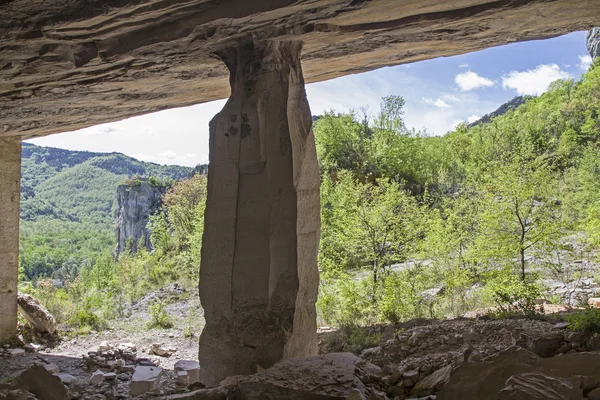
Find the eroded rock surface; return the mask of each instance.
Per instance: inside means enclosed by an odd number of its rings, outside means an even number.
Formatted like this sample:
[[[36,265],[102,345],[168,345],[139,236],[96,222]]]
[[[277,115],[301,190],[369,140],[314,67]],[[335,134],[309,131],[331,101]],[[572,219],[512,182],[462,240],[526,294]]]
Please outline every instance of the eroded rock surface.
[[[228,376],[253,373],[259,368],[267,368],[283,358],[309,356],[317,353],[316,319],[315,305],[318,286],[317,254],[320,230],[319,194],[320,180],[310,111],[307,102],[300,62],[301,42],[263,42],[243,41],[235,48],[219,54],[231,72],[232,95],[222,111],[210,123],[210,156],[207,201],[200,273],[200,297],[205,314],[206,324],[201,336],[199,354],[202,382],[210,386],[215,385]]]
[[[234,47],[239,38],[251,36],[257,39],[298,40],[304,42],[303,65],[307,82],[314,82],[378,68],[437,57],[454,55],[521,40],[548,38],[576,30],[584,30],[600,25],[600,2],[589,0],[468,0],[452,1],[430,0],[401,1],[393,0],[232,0],[228,1],[206,0],[125,0],[80,2],[69,0],[30,1],[12,0],[0,4],[0,134],[29,137],[71,130],[172,107],[189,105],[228,97],[227,69],[211,54]]]
[[[55,333],[57,325],[55,318],[42,306],[38,300],[27,294],[22,293],[18,293],[18,299],[17,297],[19,311],[38,332],[51,334]]]
[[[590,54],[595,61],[600,55],[600,28],[596,27],[588,31],[587,38],[587,47]]]
[[[158,187],[153,185],[146,179],[138,178],[135,183],[119,185],[117,189],[118,215],[117,213],[116,229],[117,245],[115,252],[117,256],[128,249],[133,253],[137,252],[139,244],[148,250],[152,249],[150,238],[150,233],[147,227],[149,217],[155,213],[160,207],[162,203],[162,197],[166,191],[164,187]]]

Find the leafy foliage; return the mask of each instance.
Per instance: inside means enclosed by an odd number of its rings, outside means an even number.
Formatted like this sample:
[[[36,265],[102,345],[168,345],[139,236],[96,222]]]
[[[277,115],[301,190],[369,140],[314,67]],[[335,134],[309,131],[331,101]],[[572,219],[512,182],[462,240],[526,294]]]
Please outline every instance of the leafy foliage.
[[[380,113],[376,116],[328,113],[316,120],[315,133],[322,174],[322,239],[319,260],[322,277],[322,287],[318,305],[321,319],[329,324],[349,326],[385,321],[394,323],[421,316],[458,316],[477,307],[495,306],[498,317],[515,314],[533,316],[540,311],[534,301],[547,293],[539,282],[544,275],[567,282],[582,273],[573,273],[567,265],[587,247],[591,250],[599,245],[600,209],[600,142],[600,69],[596,64],[578,81],[557,81],[540,97],[527,98],[524,104],[484,123],[469,127],[465,123],[443,137],[430,137],[426,133],[408,131],[402,121],[404,101],[398,96],[384,97]],[[365,278],[365,271],[371,271],[371,278]]]

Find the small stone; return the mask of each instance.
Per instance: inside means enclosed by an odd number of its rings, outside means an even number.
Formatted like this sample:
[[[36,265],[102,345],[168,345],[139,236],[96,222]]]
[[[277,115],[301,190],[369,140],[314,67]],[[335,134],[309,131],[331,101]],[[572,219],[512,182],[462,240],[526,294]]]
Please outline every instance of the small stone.
[[[56,375],[56,374],[60,373],[60,369],[56,364],[52,363],[48,364],[43,364],[43,366],[46,370],[52,374]]]
[[[348,393],[346,400],[365,400],[365,397],[359,390],[355,389],[351,389]]]
[[[571,347],[568,343],[564,343],[564,344],[556,350],[557,354],[562,354],[568,352],[571,348]]]
[[[99,350],[101,351],[105,351],[112,350],[113,348],[113,346],[106,341],[103,341],[99,346]]]
[[[184,371],[188,374],[189,383],[187,384],[192,384],[200,381],[200,366],[197,361],[189,360],[180,360],[175,363],[174,367],[175,371]]]
[[[130,396],[139,396],[157,387],[160,381],[160,379],[163,373],[163,369],[158,367],[138,366],[135,370],[130,387]]]
[[[469,332],[465,332],[463,335],[463,340],[468,343],[476,342],[476,341],[480,340],[480,339],[479,335]]]
[[[58,376],[64,384],[71,385],[77,383],[78,379],[73,376],[69,374],[65,373],[59,373],[55,375]]]
[[[104,374],[104,379],[108,381],[112,381],[112,380],[116,379],[117,376],[116,373],[110,372]]]
[[[177,350],[175,347],[164,347],[163,345],[159,344],[153,344],[151,348],[151,352],[159,356],[164,357],[169,357],[174,354]]]
[[[189,384],[189,380],[188,373],[185,371],[177,371],[177,385],[187,387]]]
[[[21,348],[14,348],[16,349],[12,349],[9,353],[11,357],[16,357],[21,356],[25,354],[25,350]]]
[[[560,322],[556,324],[555,324],[553,328],[554,329],[559,330],[568,328],[569,324],[568,322]]]
[[[92,374],[90,378],[89,383],[93,385],[99,385],[103,383],[105,379],[104,374],[101,370],[98,370]]]
[[[32,352],[38,352],[41,348],[42,346],[38,344],[31,343],[24,345],[25,350]]]
[[[575,343],[580,343],[583,341],[583,337],[581,333],[577,332],[569,332],[565,334],[565,340],[570,343],[577,342]]]
[[[482,354],[478,351],[474,350],[468,358],[468,363],[474,363],[481,362],[483,358]]]

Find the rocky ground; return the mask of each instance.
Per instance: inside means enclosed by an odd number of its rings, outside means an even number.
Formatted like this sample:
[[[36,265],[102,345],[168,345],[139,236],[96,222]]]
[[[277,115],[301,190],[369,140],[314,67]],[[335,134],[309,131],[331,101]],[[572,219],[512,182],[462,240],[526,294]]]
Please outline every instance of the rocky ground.
[[[484,317],[441,321],[417,320],[402,324],[366,328],[381,339],[378,346],[366,349],[357,356],[350,353],[330,353],[332,339],[338,332],[327,330],[319,333],[322,355],[301,360],[287,360],[251,376],[227,378],[218,388],[205,389],[199,381],[199,366],[197,362],[197,338],[184,338],[186,316],[195,299],[177,287],[168,287],[151,295],[132,307],[130,318],[110,331],[57,342],[24,332],[21,346],[6,346],[0,350],[0,399],[38,399],[42,400],[75,399],[93,400],[138,398],[143,399],[340,399],[398,400],[413,399],[476,399],[480,400],[533,399],[555,400],[564,399],[600,399],[600,335],[585,335],[569,330],[559,314],[543,319],[511,319],[495,320]],[[143,330],[145,304],[157,298],[171,299],[168,308],[170,313],[181,317],[171,330]]]

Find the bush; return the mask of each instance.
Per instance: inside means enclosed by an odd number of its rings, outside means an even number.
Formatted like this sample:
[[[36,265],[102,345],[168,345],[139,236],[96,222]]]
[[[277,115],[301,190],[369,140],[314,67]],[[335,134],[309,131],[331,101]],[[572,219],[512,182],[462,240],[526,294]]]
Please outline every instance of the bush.
[[[394,324],[414,318],[418,318],[424,316],[424,309],[428,308],[429,304],[426,304],[426,299],[419,294],[423,289],[420,284],[420,274],[415,268],[397,273],[392,272],[385,279],[383,283],[383,294],[378,306],[379,314],[380,318]]]
[[[97,292],[88,294],[84,297],[68,322],[81,330],[93,329],[99,331],[104,329],[107,325],[104,319],[97,314],[96,310],[98,310],[103,303],[102,294]]]
[[[488,280],[485,289],[489,296],[498,306],[497,310],[489,313],[489,316],[493,318],[504,318],[514,316],[536,317],[543,313],[543,306],[537,307],[534,300],[541,298],[541,289],[539,285],[535,283],[524,281],[518,276],[508,270],[495,271],[491,279]]]
[[[357,326],[375,323],[377,320],[377,309],[376,311],[377,299],[379,290],[374,286],[371,278],[367,278],[358,280],[350,275],[343,275],[342,277],[323,284],[321,288],[320,297],[317,305],[320,316],[327,324],[338,327],[348,327]]]
[[[149,310],[150,319],[147,326],[151,329],[156,327],[161,328],[167,329],[173,327],[173,323],[169,315],[166,310],[166,303],[162,300],[157,300],[152,304],[150,305]]]
[[[372,327],[344,326],[338,331],[326,337],[327,352],[351,352],[357,355],[365,349],[377,346],[383,336]]]
[[[589,335],[600,331],[600,309],[594,308],[588,308],[583,311],[576,312],[572,314],[567,317],[567,321],[571,330],[580,332]]]

